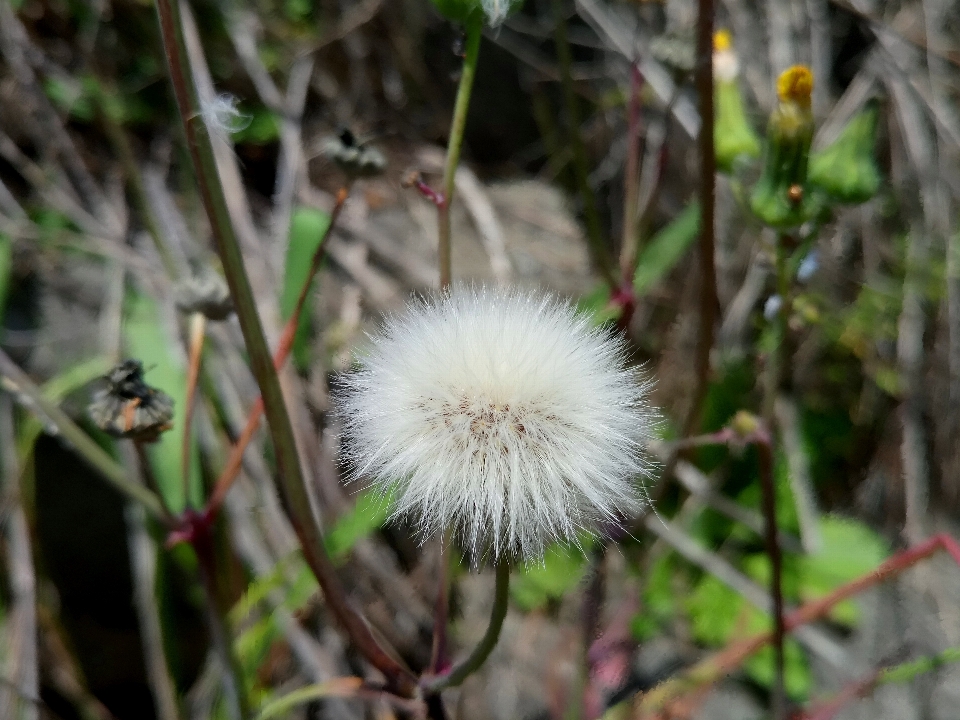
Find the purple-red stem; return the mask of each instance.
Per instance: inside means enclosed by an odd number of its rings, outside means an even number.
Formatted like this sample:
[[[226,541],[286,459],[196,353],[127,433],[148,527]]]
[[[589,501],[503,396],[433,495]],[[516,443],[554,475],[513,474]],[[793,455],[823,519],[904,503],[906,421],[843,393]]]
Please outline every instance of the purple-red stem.
[[[701,122],[699,134],[700,166],[700,199],[701,221],[699,244],[700,256],[700,334],[696,360],[696,372],[697,382],[689,414],[684,425],[684,435],[691,435],[699,423],[702,406],[708,387],[710,372],[710,358],[714,337],[715,314],[718,304],[715,271],[714,225],[715,201],[714,92],[712,57],[714,16],[714,0],[698,0],[696,80]]]
[[[786,631],[784,616],[784,602],[782,588],[782,553],[779,542],[776,512],[776,493],[773,469],[773,444],[768,427],[757,431],[755,444],[758,451],[763,513],[765,517],[765,540],[766,550],[771,566],[770,591],[772,600],[774,625],[773,642],[775,657],[774,684],[772,694],[773,716],[775,720],[784,720],[786,701],[784,678],[785,668],[785,657],[784,650]]]
[[[843,585],[819,600],[811,601],[784,617],[784,631],[789,632],[801,626],[822,618],[838,604],[882,583],[940,550],[946,551],[960,568],[960,546],[957,541],[945,533],[940,533],[913,547],[897,553],[872,571],[857,579]],[[689,668],[680,676],[664,682],[638,699],[638,709],[647,714],[665,710],[675,699],[696,689],[706,687],[737,668],[749,657],[773,640],[773,632],[759,634],[732,645]]]

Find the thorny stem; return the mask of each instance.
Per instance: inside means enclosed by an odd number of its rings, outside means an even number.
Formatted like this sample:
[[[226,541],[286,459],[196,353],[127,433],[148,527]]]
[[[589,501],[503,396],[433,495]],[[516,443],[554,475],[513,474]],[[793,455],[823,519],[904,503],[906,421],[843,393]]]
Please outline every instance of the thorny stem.
[[[755,444],[758,451],[763,513],[765,518],[765,538],[766,550],[771,566],[770,591],[772,600],[774,625],[773,638],[775,670],[772,698],[774,720],[785,720],[785,687],[784,683],[785,663],[784,649],[786,633],[784,614],[784,601],[782,589],[782,554],[779,542],[779,534],[776,515],[776,493],[773,472],[773,446],[769,431],[765,428],[756,433],[757,437]]]
[[[714,231],[716,166],[714,139],[714,91],[712,57],[714,6],[714,0],[698,0],[696,84],[701,121],[699,135],[700,165],[700,204],[701,216],[699,246],[700,282],[700,329],[696,360],[697,384],[689,414],[685,423],[685,435],[691,435],[699,423],[702,406],[708,388],[710,371],[710,356],[714,339],[715,314],[718,305],[715,270],[715,244]]]
[[[495,598],[488,627],[483,637],[467,658],[453,667],[449,673],[427,680],[422,680],[421,685],[428,694],[437,694],[448,688],[459,686],[468,677],[481,667],[497,644],[508,607],[508,597],[510,566],[507,560],[499,560],[496,565]]]
[[[95,469],[120,493],[141,504],[154,519],[166,522],[166,515],[163,504],[158,495],[127,477],[126,471],[60,409],[57,405],[46,398],[42,392],[18,366],[0,349],[0,374],[12,382],[15,388],[8,388],[26,397],[35,408],[39,416],[53,424],[66,442],[91,466]]]
[[[447,290],[452,280],[451,254],[451,223],[450,212],[455,189],[455,177],[460,155],[482,35],[483,21],[480,16],[469,23],[466,29],[467,37],[464,60],[457,93],[449,137],[442,184],[442,201],[438,205],[439,266],[440,278],[440,290]]]
[[[572,75],[572,57],[567,36],[566,6],[563,0],[552,0],[555,25],[554,39],[560,67],[562,89],[564,97],[568,130],[568,138],[573,156],[573,165],[576,183],[583,203],[588,237],[595,265],[613,292],[617,290],[618,285],[605,250],[600,218],[597,209],[595,196],[589,183],[587,158],[580,132],[580,113]]]
[[[302,475],[293,431],[282,393],[278,375],[268,348],[247,273],[218,172],[210,135],[204,124],[194,78],[189,63],[178,0],[156,0],[164,49],[194,171],[232,297],[255,379],[259,387],[274,446],[280,495],[307,562],[316,576],[331,610],[362,654],[387,677],[389,683],[405,695],[413,691],[414,680],[411,674],[382,648],[363,619],[349,604],[312,514],[310,497]]]
[[[960,568],[960,545],[949,535],[942,533],[892,556],[874,570],[838,588],[824,597],[806,604],[786,616],[784,622],[785,632],[822,618],[838,604],[867,590],[897,575],[918,562],[931,556],[939,550],[945,550]],[[745,660],[773,640],[773,633],[761,633],[733,645],[697,663],[680,676],[667,681],[638,698],[635,707],[643,713],[655,714],[666,709],[673,700],[685,694],[712,684],[741,665]]]
[[[181,469],[185,504],[189,505],[190,495],[190,483],[191,437],[190,432],[195,403],[195,397],[201,365],[206,326],[206,318],[201,312],[193,312],[189,319],[189,355],[188,372],[186,381],[185,410],[182,433],[182,446]]]

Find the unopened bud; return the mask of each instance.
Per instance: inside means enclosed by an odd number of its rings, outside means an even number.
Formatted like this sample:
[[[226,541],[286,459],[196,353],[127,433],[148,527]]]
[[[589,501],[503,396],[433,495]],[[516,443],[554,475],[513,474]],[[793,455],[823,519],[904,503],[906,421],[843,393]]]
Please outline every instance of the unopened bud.
[[[815,215],[819,208],[819,198],[808,191],[807,180],[809,153],[814,127],[810,101],[813,84],[812,72],[805,66],[795,66],[781,73],[777,86],[780,102],[771,115],[768,126],[766,156],[763,171],[751,194],[751,209],[764,224],[777,229],[785,229],[798,226]]]
[[[738,60],[733,48],[730,33],[724,29],[715,33],[713,58],[715,87],[715,112],[714,139],[717,167],[722,172],[732,172],[737,159],[742,157],[757,158],[760,154],[760,142],[745,114],[742,97],[737,80],[739,69]]]

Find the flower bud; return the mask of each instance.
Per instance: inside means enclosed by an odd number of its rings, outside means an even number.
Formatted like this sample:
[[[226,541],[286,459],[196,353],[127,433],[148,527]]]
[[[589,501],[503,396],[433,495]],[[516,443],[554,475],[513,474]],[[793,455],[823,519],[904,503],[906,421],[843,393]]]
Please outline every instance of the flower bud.
[[[865,109],[849,121],[837,139],[821,152],[813,154],[810,160],[809,182],[827,193],[829,198],[841,203],[856,204],[869,200],[878,191],[881,179],[874,157],[874,150],[879,109],[879,102],[874,99],[869,101]]]
[[[794,66],[783,72],[778,80],[778,95],[780,102],[771,115],[768,126],[766,156],[763,171],[751,194],[751,209],[762,222],[774,228],[783,229],[798,226],[815,215],[820,203],[808,190],[807,175],[810,145],[814,128],[810,102],[813,83],[812,72],[805,66]]]
[[[88,415],[98,428],[114,437],[129,438],[141,442],[155,442],[163,432],[170,429],[174,406],[173,400],[165,393],[146,384],[143,378],[144,370],[141,361],[131,359],[118,364],[103,378],[106,382],[106,387],[97,392],[88,408]]]
[[[754,158],[760,155],[760,143],[744,111],[742,98],[737,80],[739,69],[738,59],[733,49],[730,34],[727,30],[720,30],[715,34],[713,59],[715,87],[715,113],[714,138],[717,167],[722,172],[732,172],[736,159],[742,156]]]

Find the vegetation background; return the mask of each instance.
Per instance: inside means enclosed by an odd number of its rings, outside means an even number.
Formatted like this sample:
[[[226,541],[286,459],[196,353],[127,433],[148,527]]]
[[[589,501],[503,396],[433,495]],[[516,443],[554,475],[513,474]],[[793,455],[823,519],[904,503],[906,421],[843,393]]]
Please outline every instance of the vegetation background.
[[[895,552],[958,529],[960,459],[960,6],[953,0],[720,0],[714,22],[732,33],[747,121],[763,136],[781,70],[800,62],[813,69],[814,150],[828,146],[873,97],[879,99],[876,157],[881,189],[864,204],[836,207],[791,252],[789,277],[777,272],[784,239],[755,219],[743,198],[760,164],[716,176],[712,290],[705,277],[696,56],[698,5],[694,1],[528,0],[506,23],[484,29],[451,218],[453,279],[550,289],[629,334],[633,359],[657,379],[654,402],[664,410],[663,475],[646,488],[656,509],[610,540],[550,550],[543,564],[514,570],[510,609],[499,644],[484,669],[445,697],[449,716],[472,718],[673,717],[746,719],[796,712],[811,718],[956,718],[960,687],[953,648],[960,646],[960,569],[940,554],[840,604],[785,639],[784,702],[778,696],[773,647],[725,664],[716,652],[770,626],[771,545],[764,542],[763,449],[752,441],[757,427],[770,429],[784,600],[790,609],[866,577]],[[39,396],[58,406],[176,513],[203,505],[258,394],[236,318],[209,322],[191,433],[186,437],[190,337],[198,321],[177,309],[185,278],[220,274],[169,81],[155,6],[146,0],[0,0],[0,284],[4,388],[1,395],[0,718],[158,719],[231,717],[195,556],[184,543],[167,549],[159,524],[100,478]],[[429,665],[437,578],[437,547],[415,545],[408,527],[387,523],[388,500],[342,484],[330,392],[381,315],[438,286],[436,208],[427,191],[439,185],[463,53],[463,32],[423,0],[194,0],[183,17],[199,90],[221,122],[220,175],[271,348],[293,310],[345,179],[330,138],[382,152],[383,172],[357,180],[329,238],[281,380],[325,542],[349,596],[375,630],[417,672]],[[255,435],[214,532],[218,606],[239,667],[234,669],[256,709],[295,718],[409,717],[424,711],[417,703],[324,681],[378,675],[337,628],[275,493],[273,447],[263,428]],[[91,425],[86,408],[111,366],[129,356],[144,362],[147,382],[174,398],[173,430],[150,446],[109,438]],[[493,594],[492,574],[459,567],[452,588],[452,643],[462,652],[482,635]],[[666,705],[644,706],[644,692],[706,660],[716,669],[675,688]],[[321,689],[297,704],[270,705],[303,686]],[[713,445],[675,441],[729,428]],[[778,356],[784,361],[772,388],[763,379]]]

